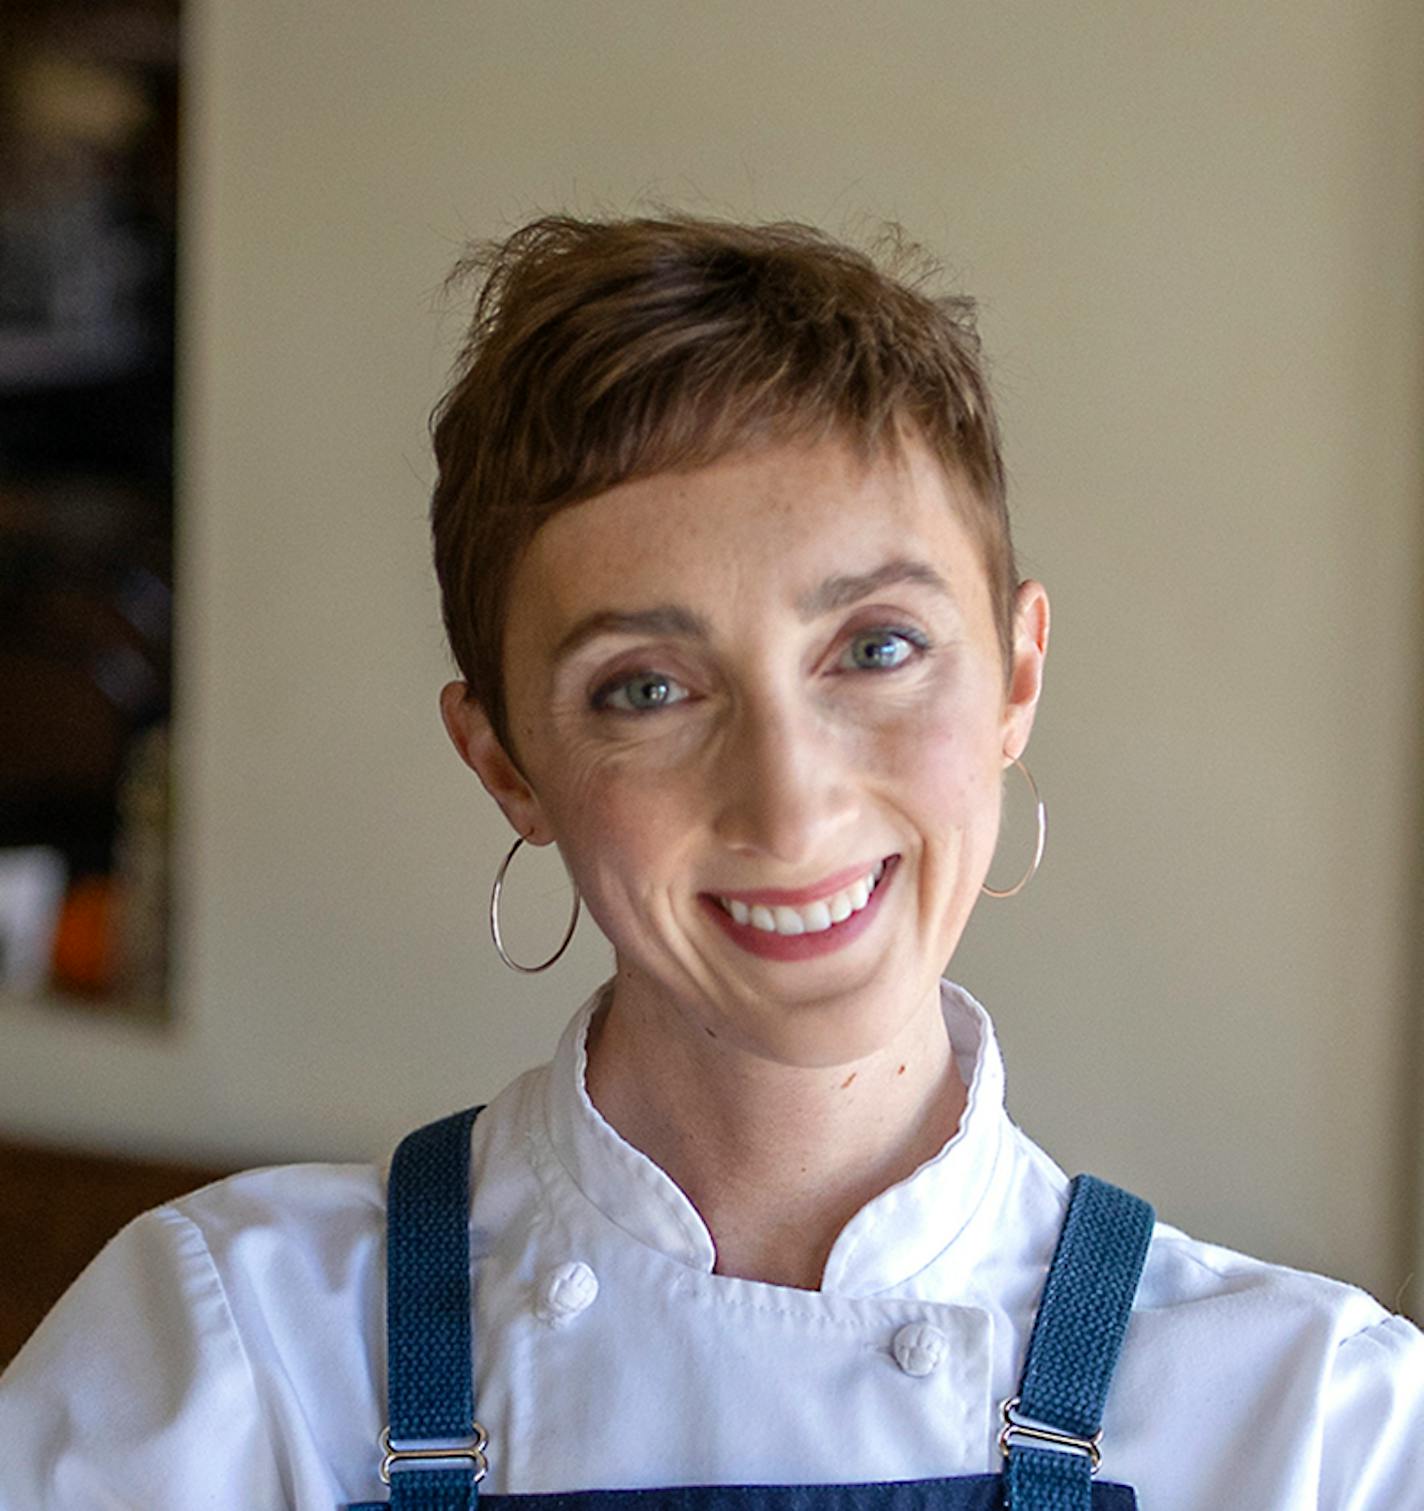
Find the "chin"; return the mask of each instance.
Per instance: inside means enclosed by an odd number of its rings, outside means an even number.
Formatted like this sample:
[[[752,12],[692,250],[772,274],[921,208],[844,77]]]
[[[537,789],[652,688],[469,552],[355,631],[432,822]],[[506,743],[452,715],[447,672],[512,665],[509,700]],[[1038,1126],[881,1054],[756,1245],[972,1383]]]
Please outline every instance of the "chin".
[[[938,972],[932,972],[922,981],[897,974],[896,981],[875,980],[849,987],[841,985],[832,993],[802,993],[779,999],[753,994],[735,1004],[707,1004],[713,1032],[738,1048],[770,1062],[807,1069],[827,1068],[865,1059],[892,1046],[932,1001],[938,1013]]]

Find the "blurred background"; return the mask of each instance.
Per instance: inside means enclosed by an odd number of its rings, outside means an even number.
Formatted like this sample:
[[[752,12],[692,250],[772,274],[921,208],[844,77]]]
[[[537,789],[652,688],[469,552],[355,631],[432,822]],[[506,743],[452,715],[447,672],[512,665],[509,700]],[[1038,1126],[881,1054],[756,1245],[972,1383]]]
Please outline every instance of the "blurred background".
[[[38,0],[0,13],[0,991],[64,993],[114,1011],[162,1015],[166,998],[168,724],[171,705],[175,260],[180,22],[175,0],[118,0],[110,5]]]
[[[409,1126],[490,1094],[539,1059],[610,963],[589,921],[556,971],[525,980],[500,967],[485,932],[488,888],[508,840],[500,817],[444,741],[435,698],[448,670],[427,548],[428,410],[440,392],[466,312],[440,289],[463,244],[549,210],[620,214],[662,204],[739,217],[805,219],[854,240],[895,218],[978,300],[1004,422],[1022,570],[1047,582],[1055,611],[1047,690],[1028,760],[1050,806],[1048,858],[1022,897],[982,904],[950,971],[991,1008],[1005,1047],[1011,1114],[1061,1162],[1142,1191],[1170,1223],[1273,1260],[1339,1275],[1420,1316],[1424,826],[1424,13],[1413,0],[1017,3],[817,0],[409,0],[69,3],[10,4],[0,16],[0,1163],[0,1275],[46,1272],[0,1322],[0,1356],[53,1286],[130,1211],[219,1170],[278,1159],[379,1159]],[[568,894],[556,857],[520,855],[506,909],[515,953],[546,954],[563,932]],[[1010,785],[998,885],[1027,859],[1025,794]]]

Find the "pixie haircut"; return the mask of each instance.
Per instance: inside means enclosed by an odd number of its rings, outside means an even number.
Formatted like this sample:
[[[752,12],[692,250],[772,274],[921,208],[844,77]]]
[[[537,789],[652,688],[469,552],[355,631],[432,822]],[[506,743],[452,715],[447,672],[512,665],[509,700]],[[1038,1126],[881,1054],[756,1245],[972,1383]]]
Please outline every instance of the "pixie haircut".
[[[950,476],[967,482],[966,521],[983,555],[1006,677],[1010,663],[1015,570],[999,436],[969,298],[925,293],[934,265],[892,233],[879,260],[805,225],[786,223],[750,225],[685,216],[594,221],[558,216],[535,220],[502,241],[479,244],[456,266],[450,282],[479,284],[472,321],[448,390],[431,416],[437,474],[432,503],[434,553],[445,627],[460,672],[506,750],[513,756],[504,692],[503,643],[513,571],[537,529],[555,513],[632,478],[707,465],[736,451],[770,443],[840,438],[864,459],[900,451],[904,432],[919,435]]]

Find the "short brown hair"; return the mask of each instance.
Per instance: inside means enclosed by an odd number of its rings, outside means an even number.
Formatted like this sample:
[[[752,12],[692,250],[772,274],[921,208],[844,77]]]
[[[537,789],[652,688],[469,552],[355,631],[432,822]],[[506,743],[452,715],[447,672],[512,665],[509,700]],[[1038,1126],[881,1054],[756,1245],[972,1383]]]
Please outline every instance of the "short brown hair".
[[[437,475],[432,504],[434,551],[445,625],[459,670],[512,755],[504,697],[503,634],[513,570],[537,529],[557,511],[635,477],[705,465],[742,448],[770,441],[842,437],[867,457],[898,446],[896,423],[909,422],[950,472],[968,480],[973,496],[971,525],[983,552],[1006,674],[1011,654],[1015,566],[1006,507],[1004,467],[970,299],[925,294],[926,259],[891,232],[884,263],[807,226],[788,223],[750,225],[681,215],[595,222],[560,216],[537,219],[502,241],[477,245],[455,268],[451,281],[482,278],[472,322],[450,386],[431,417]]]

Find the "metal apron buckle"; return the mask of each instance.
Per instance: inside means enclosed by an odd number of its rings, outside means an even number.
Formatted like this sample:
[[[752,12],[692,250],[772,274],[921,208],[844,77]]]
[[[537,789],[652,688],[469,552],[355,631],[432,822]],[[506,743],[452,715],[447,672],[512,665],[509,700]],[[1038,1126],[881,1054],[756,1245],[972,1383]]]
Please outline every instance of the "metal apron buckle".
[[[1088,1458],[1092,1474],[1096,1475],[1101,1464],[1101,1429],[1090,1438],[1077,1437],[1039,1423],[1033,1422],[1016,1414],[1022,1398],[1016,1396],[1003,1401],[1001,1411],[1004,1425],[999,1435],[998,1442],[1003,1455],[1007,1458],[1016,1441],[1023,1441],[1026,1445],[1037,1444],[1079,1454]]]
[[[383,1428],[378,1442],[383,1454],[379,1469],[380,1480],[388,1486],[391,1482],[391,1471],[398,1464],[412,1462],[441,1462],[464,1459],[471,1463],[475,1483],[479,1483],[488,1472],[488,1461],[484,1451],[488,1445],[488,1434],[477,1421],[474,1425],[474,1435],[467,1443],[413,1448],[400,1448],[393,1446],[389,1426]]]

